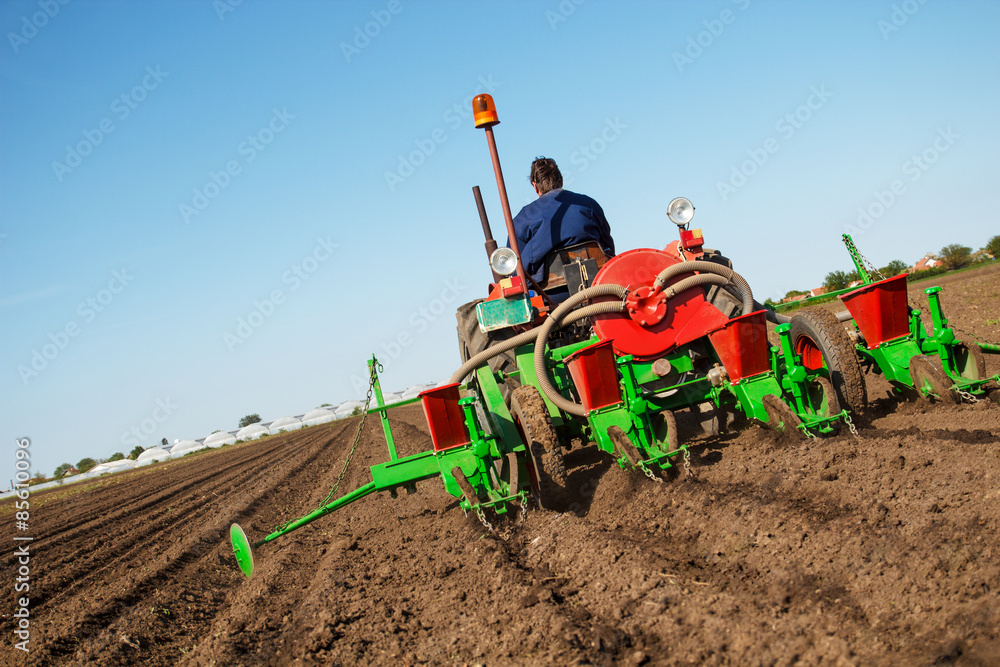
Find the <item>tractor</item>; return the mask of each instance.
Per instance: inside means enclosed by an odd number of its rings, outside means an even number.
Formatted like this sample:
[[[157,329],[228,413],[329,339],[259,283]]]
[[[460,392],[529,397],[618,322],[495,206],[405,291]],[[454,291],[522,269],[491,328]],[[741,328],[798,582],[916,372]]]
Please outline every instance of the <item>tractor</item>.
[[[253,550],[369,494],[382,491],[415,490],[416,482],[437,477],[464,512],[471,512],[488,528],[513,510],[522,518],[531,500],[543,509],[565,511],[574,498],[563,453],[575,443],[591,443],[621,467],[661,482],[677,464],[689,468],[689,444],[682,441],[677,424],[677,411],[688,410],[707,433],[718,434],[741,417],[793,435],[820,436],[835,433],[845,425],[856,434],[851,415],[863,415],[868,403],[863,370],[882,372],[900,390],[939,400],[983,394],[987,381],[981,352],[995,352],[997,346],[962,344],[947,325],[935,289],[928,290],[934,329],[929,335],[906,299],[905,275],[874,281],[849,237],[844,238],[865,284],[839,295],[848,309],[840,315],[810,307],[788,318],[758,304],[748,284],[722,253],[705,248],[702,230],[690,228],[695,206],[681,196],[668,203],[667,214],[680,236],[662,248],[635,248],[609,258],[596,243],[557,249],[548,258],[540,285],[522,267],[493,130],[499,119],[491,95],[473,99],[474,124],[485,131],[511,247],[497,247],[478,186],[473,188],[493,277],[487,296],[460,307],[456,313],[460,366],[446,383],[419,395],[432,439],[433,449],[399,458],[383,403],[375,356],[368,361],[371,382],[358,433],[368,412],[381,415],[390,460],[370,468],[371,481],[252,543],[236,523],[230,532],[238,563],[247,577],[253,572]],[[768,323],[773,324],[777,345],[768,341]],[[373,390],[377,405],[368,408]]]

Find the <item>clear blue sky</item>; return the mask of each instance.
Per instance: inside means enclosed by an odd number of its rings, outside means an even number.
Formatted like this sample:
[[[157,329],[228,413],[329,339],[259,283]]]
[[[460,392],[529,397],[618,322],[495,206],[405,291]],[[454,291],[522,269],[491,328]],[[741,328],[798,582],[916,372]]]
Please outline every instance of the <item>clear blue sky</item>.
[[[156,423],[140,444],[204,436],[256,411],[266,420],[361,396],[350,378],[363,378],[372,351],[384,360],[386,390],[443,379],[457,366],[453,308],[484,293],[489,276],[471,186],[481,185],[497,237],[505,236],[485,139],[467,116],[468,99],[484,89],[495,96],[501,120],[496,134],[514,211],[533,197],[525,175],[533,156],[555,157],[571,185],[603,203],[619,249],[663,246],[677,235],[663,213],[671,197],[691,197],[708,246],[723,249],[762,299],[821,284],[828,271],[851,268],[839,236],[852,224],[859,248],[877,264],[918,258],[955,241],[978,249],[999,230],[1000,4],[989,1],[931,1],[505,2],[298,2],[232,1],[106,2],[39,0],[0,3],[0,338],[3,406],[0,488],[13,476],[15,437],[30,436],[36,471],[129,449],[124,433]],[[859,208],[873,216],[858,227]]]

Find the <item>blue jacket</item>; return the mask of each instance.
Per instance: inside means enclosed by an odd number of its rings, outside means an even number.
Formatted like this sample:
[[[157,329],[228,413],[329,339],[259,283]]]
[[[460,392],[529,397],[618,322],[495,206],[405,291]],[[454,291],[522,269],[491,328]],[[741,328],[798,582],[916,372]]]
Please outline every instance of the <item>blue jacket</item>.
[[[563,189],[555,189],[543,195],[533,202],[523,207],[513,221],[522,260],[526,273],[539,282],[544,278],[544,260],[551,251],[590,241],[597,241],[609,257],[616,254],[609,224],[600,205],[590,197]]]

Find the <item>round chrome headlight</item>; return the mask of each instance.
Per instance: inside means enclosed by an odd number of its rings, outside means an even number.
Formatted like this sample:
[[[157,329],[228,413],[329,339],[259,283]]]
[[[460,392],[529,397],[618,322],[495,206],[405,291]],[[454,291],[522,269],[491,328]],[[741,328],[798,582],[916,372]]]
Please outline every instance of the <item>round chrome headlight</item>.
[[[505,247],[495,249],[490,257],[490,264],[493,271],[499,275],[505,276],[510,276],[516,272],[517,264],[517,257],[513,250]]]
[[[667,213],[670,220],[680,227],[686,226],[690,222],[693,217],[695,208],[688,198],[679,197],[674,199],[668,204]]]

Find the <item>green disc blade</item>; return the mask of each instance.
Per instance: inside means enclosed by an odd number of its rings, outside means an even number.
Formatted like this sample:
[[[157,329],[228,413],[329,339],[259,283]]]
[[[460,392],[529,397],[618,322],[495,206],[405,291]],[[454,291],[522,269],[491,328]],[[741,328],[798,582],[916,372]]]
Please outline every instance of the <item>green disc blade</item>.
[[[251,546],[245,533],[239,525],[234,523],[231,527],[230,534],[232,544],[240,569],[247,578],[252,575],[254,567],[254,561]]]

